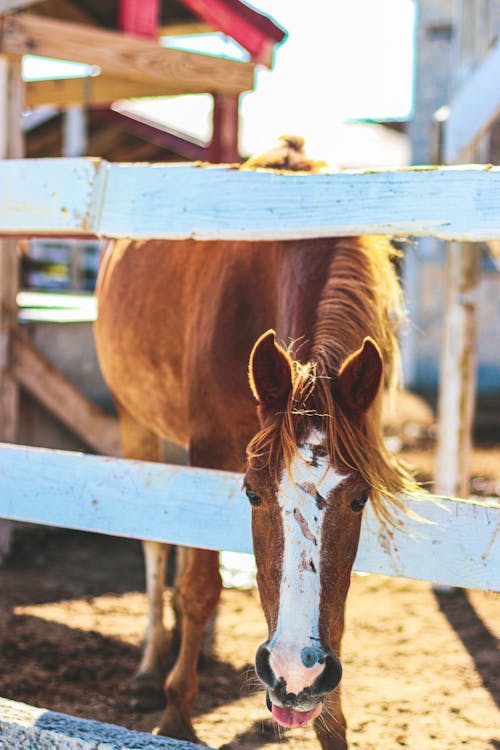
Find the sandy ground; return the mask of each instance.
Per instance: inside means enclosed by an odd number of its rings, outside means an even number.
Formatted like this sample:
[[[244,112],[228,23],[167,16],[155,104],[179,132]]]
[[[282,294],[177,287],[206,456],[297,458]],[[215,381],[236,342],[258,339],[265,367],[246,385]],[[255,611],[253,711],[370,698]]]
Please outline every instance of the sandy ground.
[[[351,748],[370,750],[409,748],[413,750],[500,750],[500,673],[496,639],[500,634],[500,609],[498,595],[457,590],[452,595],[436,594],[427,583],[372,576],[354,576],[349,601],[343,661],[344,665],[343,695]],[[128,682],[137,663],[145,622],[142,559],[139,543],[68,531],[51,531],[35,527],[18,535],[14,551],[0,571],[0,696],[146,731],[152,730],[160,715],[132,713],[128,705]],[[216,624],[215,657],[207,662],[201,674],[201,691],[195,707],[195,722],[200,738],[211,747],[238,750],[293,748],[307,750],[318,747],[312,730],[295,730],[279,735],[271,721],[251,667],[256,648],[266,635],[256,591],[225,590]],[[485,448],[474,452],[475,487],[494,495],[500,451]],[[432,458],[426,450],[409,454],[421,468],[423,476],[432,472]]]

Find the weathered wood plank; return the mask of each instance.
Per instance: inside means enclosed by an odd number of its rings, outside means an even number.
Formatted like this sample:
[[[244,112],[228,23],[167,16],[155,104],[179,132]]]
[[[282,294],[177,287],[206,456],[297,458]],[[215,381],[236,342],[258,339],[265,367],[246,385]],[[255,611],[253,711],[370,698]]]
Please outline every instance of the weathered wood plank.
[[[182,88],[185,93],[204,93],[217,92],[235,95],[254,88],[254,64],[162,47],[154,41],[119,32],[109,31],[87,25],[24,13],[6,18],[0,48],[3,52],[16,55],[31,54],[75,61],[98,66],[107,72],[128,77],[132,80],[155,81],[159,83],[169,81]]]
[[[31,394],[75,434],[80,437],[89,448],[105,455],[116,456],[121,454],[118,420],[90,401],[48,360],[41,354],[27,335],[17,327],[13,331],[11,346],[11,371],[17,382]]]
[[[0,517],[135,538],[167,541],[178,544],[243,552],[251,552],[250,508],[242,490],[242,475],[212,470],[191,468],[6,445],[0,447],[0,474],[1,478]],[[402,529],[383,529],[370,510],[366,513],[355,569],[486,590],[500,590],[500,548],[497,537],[500,526],[500,508],[492,504],[458,500],[443,500],[441,506],[427,499],[409,501],[408,506],[433,523],[426,524],[404,517]]]
[[[365,234],[436,236],[443,238],[476,241],[500,238],[498,207],[500,203],[500,167],[478,166],[410,169],[389,171],[352,171],[318,174],[301,174],[238,170],[226,167],[202,167],[194,165],[136,164],[109,164],[98,159],[42,159],[0,162],[0,234],[129,237],[266,240]]]
[[[484,59],[470,74],[467,80],[457,92],[451,102],[449,116],[444,125],[444,162],[449,163],[456,163],[461,160],[470,158],[471,149],[475,146],[480,137],[491,125],[495,120],[500,112],[500,40],[497,40]]]
[[[19,266],[16,241],[12,239],[0,240],[0,440],[12,442],[17,441],[19,400],[17,385],[10,371],[10,350],[11,328],[17,317],[17,295],[19,283]],[[10,59],[0,53],[0,157],[4,159],[23,157],[24,144],[21,121],[23,102],[23,85],[20,59]]]
[[[470,483],[470,457],[472,449],[472,433],[475,405],[477,354],[477,326],[478,286],[481,270],[481,248],[478,244],[451,243],[447,248],[446,267],[446,293],[440,366],[438,440],[435,476],[435,488],[440,494],[467,497]]]
[[[174,85],[168,80],[161,84],[157,82],[143,81],[132,81],[127,78],[109,75],[104,73],[96,76],[77,78],[29,81],[25,86],[25,100],[26,106],[32,108],[47,104],[51,104],[63,107],[74,104],[106,104],[119,99],[137,97],[147,97],[184,94],[182,87]]]
[[[210,750],[210,748],[189,742],[130,730],[114,725],[72,716],[29,705],[0,698],[0,733],[3,750],[28,750],[29,748],[43,750]]]

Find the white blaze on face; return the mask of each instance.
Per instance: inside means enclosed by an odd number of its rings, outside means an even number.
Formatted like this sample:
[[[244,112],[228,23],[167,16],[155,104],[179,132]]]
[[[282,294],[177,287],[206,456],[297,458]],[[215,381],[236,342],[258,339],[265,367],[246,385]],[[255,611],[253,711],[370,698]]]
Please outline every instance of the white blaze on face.
[[[323,665],[315,661],[315,651],[320,647],[319,630],[319,612],[321,591],[320,572],[322,526],[330,494],[347,477],[338,473],[330,466],[325,435],[313,429],[298,447],[298,451],[291,463],[290,473],[284,470],[278,492],[278,499],[283,523],[284,543],[279,609],[276,631],[270,641],[270,664],[276,676],[286,679],[287,691],[297,693],[314,682],[317,675],[321,673]]]

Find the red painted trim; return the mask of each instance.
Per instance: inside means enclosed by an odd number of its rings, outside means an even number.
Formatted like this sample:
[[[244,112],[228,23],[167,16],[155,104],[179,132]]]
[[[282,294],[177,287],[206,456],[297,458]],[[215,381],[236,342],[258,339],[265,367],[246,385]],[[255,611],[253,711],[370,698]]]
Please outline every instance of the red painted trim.
[[[157,34],[160,4],[159,0],[119,0],[118,13],[118,28],[125,32],[141,36],[156,38]]]
[[[272,56],[273,46],[281,42],[287,33],[268,17],[251,8],[238,0],[182,0],[183,4],[207,23],[231,37],[249,52],[252,58],[257,62],[270,66],[272,62]]]

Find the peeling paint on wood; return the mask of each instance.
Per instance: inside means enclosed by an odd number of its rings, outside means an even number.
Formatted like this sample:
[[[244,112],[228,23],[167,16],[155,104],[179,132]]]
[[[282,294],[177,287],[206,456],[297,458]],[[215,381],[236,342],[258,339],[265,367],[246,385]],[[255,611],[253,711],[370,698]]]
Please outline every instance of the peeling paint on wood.
[[[238,552],[251,552],[250,508],[242,488],[242,476],[234,473],[7,445],[0,445],[0,517],[120,536]],[[487,590],[500,590],[500,545],[497,540],[500,523],[500,507],[488,501],[480,502],[444,498],[436,503],[432,498],[408,499],[408,507],[431,523],[424,523],[407,516],[399,515],[399,526],[383,529],[368,505],[364,512],[361,540],[354,570],[420,579],[442,584]]]
[[[198,165],[132,164],[109,164],[101,159],[49,159],[0,162],[0,235],[102,236],[131,238],[271,240],[374,233],[394,235],[435,236],[443,238],[476,241],[500,239],[498,208],[500,204],[500,167],[480,166],[434,168],[426,167],[386,171],[369,170],[330,172],[316,174],[278,173],[269,170],[247,171],[221,166],[202,168]]]

